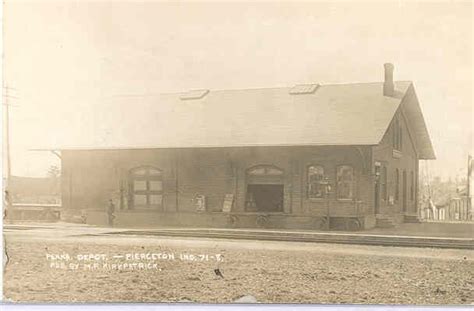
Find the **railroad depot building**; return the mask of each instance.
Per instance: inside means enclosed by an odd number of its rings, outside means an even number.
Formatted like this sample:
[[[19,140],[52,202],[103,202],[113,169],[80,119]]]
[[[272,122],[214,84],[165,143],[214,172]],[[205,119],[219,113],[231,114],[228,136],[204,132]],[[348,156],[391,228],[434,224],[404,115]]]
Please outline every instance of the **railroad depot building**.
[[[311,84],[289,87],[234,90],[198,90],[177,94],[165,94],[154,97],[120,99],[121,118],[104,144],[91,147],[61,148],[62,174],[62,203],[66,214],[84,214],[89,224],[107,225],[106,207],[112,199],[115,205],[114,226],[133,227],[186,226],[224,228],[250,228],[343,229],[354,230],[374,227],[378,223],[411,221],[417,218],[418,160],[435,158],[433,149],[413,85],[410,81],[393,82],[393,65],[385,64],[385,82],[327,85]],[[134,116],[126,117],[129,109],[134,109]]]

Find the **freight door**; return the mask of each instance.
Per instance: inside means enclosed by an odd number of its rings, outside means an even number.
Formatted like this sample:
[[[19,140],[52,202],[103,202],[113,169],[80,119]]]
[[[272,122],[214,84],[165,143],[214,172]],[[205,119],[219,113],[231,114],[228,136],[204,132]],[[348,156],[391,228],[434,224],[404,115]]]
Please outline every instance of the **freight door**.
[[[269,212],[284,212],[284,175],[283,170],[271,165],[259,165],[251,168],[247,170],[246,179],[246,211]]]

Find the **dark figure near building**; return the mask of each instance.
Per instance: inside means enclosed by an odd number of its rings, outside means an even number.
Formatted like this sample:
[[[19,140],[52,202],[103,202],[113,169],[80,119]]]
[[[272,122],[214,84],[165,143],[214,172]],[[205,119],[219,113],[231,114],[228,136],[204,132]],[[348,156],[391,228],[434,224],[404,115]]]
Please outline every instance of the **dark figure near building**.
[[[115,217],[114,212],[115,214],[115,206],[112,199],[110,199],[107,208],[108,224],[109,226],[113,226],[113,221]]]

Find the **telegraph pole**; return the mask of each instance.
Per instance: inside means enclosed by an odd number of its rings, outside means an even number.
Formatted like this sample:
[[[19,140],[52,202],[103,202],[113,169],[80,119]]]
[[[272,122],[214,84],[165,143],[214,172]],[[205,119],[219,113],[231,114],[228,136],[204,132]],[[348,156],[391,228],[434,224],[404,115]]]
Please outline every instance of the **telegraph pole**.
[[[10,110],[10,106],[13,105],[9,103],[9,99],[15,99],[19,98],[8,93],[11,90],[16,90],[5,85],[4,90],[4,94],[5,100],[4,98],[5,114],[5,152],[7,169],[5,189],[8,189],[11,178],[11,159],[10,136],[11,132],[10,123],[10,116],[9,118]]]
[[[5,130],[6,138],[5,136],[6,149],[7,169],[7,175],[5,188],[8,189],[9,183],[11,179],[11,167],[10,146],[10,134],[9,115],[8,90],[9,90],[7,86],[5,89],[5,103],[6,115],[5,126],[6,126]]]
[[[473,220],[474,215],[474,211],[472,210],[473,206],[472,201],[471,185],[472,171],[472,158],[471,154],[468,155],[467,176],[467,187],[466,191],[467,197],[467,202],[468,210],[471,215],[469,220]]]
[[[472,157],[469,153],[468,157],[467,170],[467,196],[469,200],[471,196],[470,189],[470,185],[471,181],[470,181],[472,173]]]

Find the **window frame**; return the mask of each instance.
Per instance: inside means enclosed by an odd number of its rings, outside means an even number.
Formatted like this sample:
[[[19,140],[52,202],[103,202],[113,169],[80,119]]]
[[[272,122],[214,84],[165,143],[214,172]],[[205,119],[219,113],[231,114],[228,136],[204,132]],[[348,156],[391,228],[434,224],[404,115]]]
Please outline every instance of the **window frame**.
[[[311,164],[306,166],[306,198],[310,200],[322,200],[326,197],[324,193],[323,193],[321,197],[314,197],[310,196],[310,189],[309,189],[311,184],[310,181],[310,171],[309,173],[310,168],[314,167],[315,168],[319,167],[322,168],[322,177],[321,181],[317,182],[320,184],[324,181],[326,170],[324,165],[318,164]]]
[[[395,150],[401,152],[403,148],[403,130],[402,123],[399,116],[396,116],[393,122],[392,127],[392,146],[393,150]]]
[[[394,200],[397,204],[399,202],[400,192],[400,172],[398,168],[396,168],[395,171],[395,187],[394,196]]]
[[[381,196],[382,200],[387,201],[388,201],[388,170],[386,164],[382,165],[381,174],[382,174],[381,183],[382,187]]]
[[[246,175],[251,176],[283,176],[284,174],[284,170],[272,164],[260,164],[248,168],[246,171]],[[255,173],[258,170],[263,170],[263,174]],[[271,169],[274,173],[268,174]]]
[[[401,125],[399,123],[399,133],[398,148],[397,150],[401,152],[403,149],[403,130]]]
[[[140,167],[135,167],[129,170],[129,182],[130,200],[131,206],[128,208],[135,210],[164,210],[164,193],[163,170],[159,168],[152,166],[138,166]],[[146,204],[135,204],[135,196],[140,195],[145,196]],[[135,182],[144,180],[146,189],[135,190]],[[162,184],[160,190],[152,190],[151,182],[158,181]],[[160,196],[159,204],[152,204],[152,196]],[[143,170],[146,172],[143,174],[139,174],[136,172]]]
[[[336,200],[341,201],[350,201],[354,200],[355,196],[356,177],[354,166],[350,164],[341,164],[336,166],[336,170],[335,189],[336,187],[335,196]],[[351,197],[349,198],[343,198],[339,197],[340,189],[338,178],[339,174],[339,169],[343,167],[347,167],[351,168],[352,175],[351,184]]]

